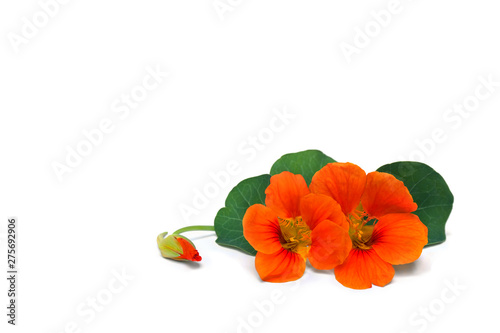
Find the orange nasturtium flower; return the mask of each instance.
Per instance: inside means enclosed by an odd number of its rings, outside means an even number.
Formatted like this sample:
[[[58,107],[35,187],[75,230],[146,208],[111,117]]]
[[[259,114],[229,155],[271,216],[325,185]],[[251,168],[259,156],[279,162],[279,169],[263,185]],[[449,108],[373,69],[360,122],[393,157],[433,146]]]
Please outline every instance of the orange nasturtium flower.
[[[183,236],[176,234],[169,235],[165,238],[166,232],[161,234],[157,238],[157,243],[163,257],[176,260],[185,261],[201,261],[202,259],[195,247],[193,243],[187,238]]]
[[[310,193],[309,189],[303,177],[289,172],[283,172],[271,177],[270,185],[266,189],[265,205],[257,204],[250,206],[245,213],[243,220],[243,233],[245,238],[257,251],[255,262],[256,269],[262,280],[270,282],[284,282],[297,280],[304,274],[307,258],[312,266],[318,269],[331,269],[343,262],[351,249],[352,244],[348,235],[349,226],[340,206],[330,197],[323,195]]]
[[[359,166],[349,163],[332,163],[325,166],[314,175],[310,187],[312,192],[329,196],[339,203],[343,212],[349,221],[349,235],[352,241],[352,249],[344,263],[336,267],[334,271],[337,280],[345,286],[355,289],[369,288],[373,285],[383,286],[389,283],[394,275],[393,265],[405,264],[417,260],[428,241],[427,234],[427,228],[413,212],[418,208],[406,186],[389,173],[373,172],[366,174]]]

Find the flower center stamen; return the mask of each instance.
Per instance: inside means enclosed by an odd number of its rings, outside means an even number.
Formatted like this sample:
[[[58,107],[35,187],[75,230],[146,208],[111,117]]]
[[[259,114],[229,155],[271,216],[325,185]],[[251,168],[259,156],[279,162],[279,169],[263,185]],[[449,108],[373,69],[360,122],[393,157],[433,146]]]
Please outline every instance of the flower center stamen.
[[[365,250],[371,249],[371,238],[373,231],[374,225],[377,221],[376,219],[372,219],[364,210],[360,202],[360,204],[354,211],[349,214],[348,218],[350,226],[349,230],[349,234],[354,248]]]
[[[278,218],[279,223],[281,231],[280,241],[284,249],[294,252],[299,254],[305,258],[311,244],[311,231],[307,225],[300,216],[295,218]]]

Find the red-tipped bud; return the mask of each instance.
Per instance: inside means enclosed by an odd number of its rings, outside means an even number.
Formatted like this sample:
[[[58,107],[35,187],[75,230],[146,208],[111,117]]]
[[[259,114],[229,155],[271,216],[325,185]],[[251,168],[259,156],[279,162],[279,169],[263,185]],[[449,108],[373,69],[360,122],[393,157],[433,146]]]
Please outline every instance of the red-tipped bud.
[[[160,234],[157,238],[157,243],[163,257],[176,260],[201,261],[202,259],[195,247],[193,243],[187,238],[183,236],[174,234],[166,237],[167,232]]]

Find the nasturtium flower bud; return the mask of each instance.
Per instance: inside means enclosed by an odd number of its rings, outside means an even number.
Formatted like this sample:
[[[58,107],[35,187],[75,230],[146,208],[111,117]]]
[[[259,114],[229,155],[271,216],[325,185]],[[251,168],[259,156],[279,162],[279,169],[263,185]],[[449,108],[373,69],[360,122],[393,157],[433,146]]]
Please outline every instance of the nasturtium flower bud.
[[[176,234],[168,235],[166,238],[167,232],[160,234],[157,238],[157,243],[163,257],[176,260],[185,261],[201,261],[202,259],[195,247],[193,243],[187,238],[183,236]]]

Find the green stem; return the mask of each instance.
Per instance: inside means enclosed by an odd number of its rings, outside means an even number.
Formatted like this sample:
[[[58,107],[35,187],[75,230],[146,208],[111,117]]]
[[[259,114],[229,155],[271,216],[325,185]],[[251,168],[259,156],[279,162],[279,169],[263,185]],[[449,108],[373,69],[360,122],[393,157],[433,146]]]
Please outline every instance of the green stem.
[[[214,226],[203,226],[199,225],[197,226],[191,226],[182,228],[174,232],[173,234],[180,234],[184,232],[193,231],[215,231]]]

